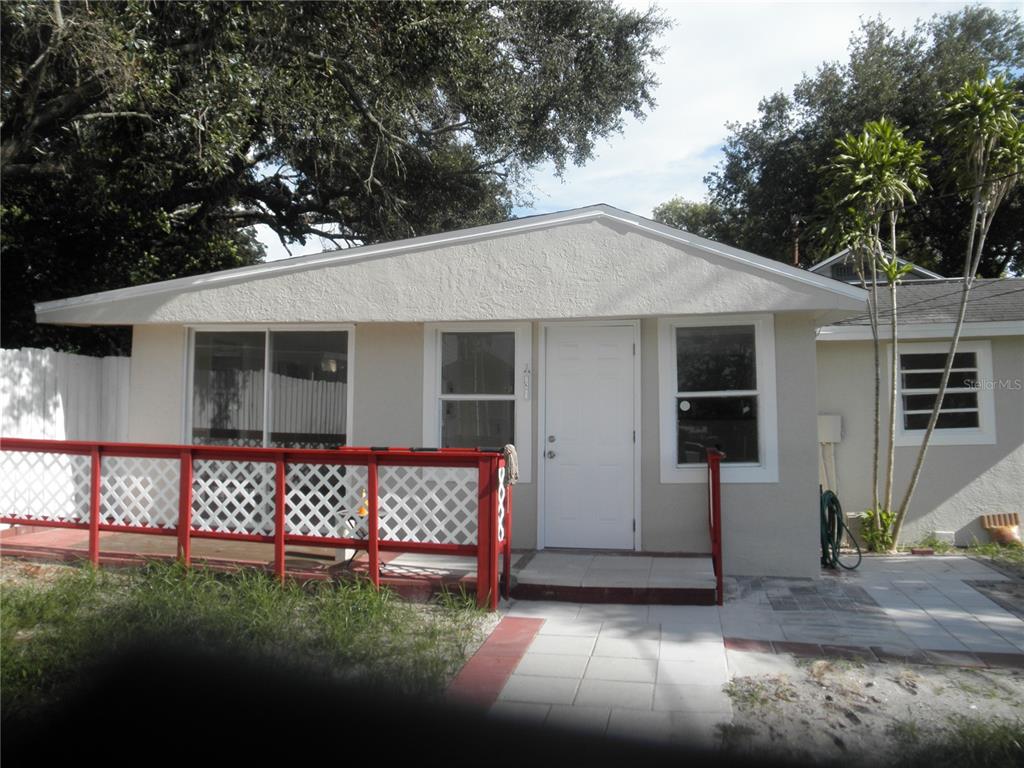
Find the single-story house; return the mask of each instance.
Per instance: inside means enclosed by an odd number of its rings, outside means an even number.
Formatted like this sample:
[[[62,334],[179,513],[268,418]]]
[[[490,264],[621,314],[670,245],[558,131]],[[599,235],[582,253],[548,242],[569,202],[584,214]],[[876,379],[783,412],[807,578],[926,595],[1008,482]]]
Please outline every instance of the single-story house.
[[[132,441],[316,447],[347,445],[440,446],[518,445],[521,467],[513,545],[525,548],[579,548],[698,553],[708,551],[706,446],[725,450],[722,499],[726,573],[812,575],[817,569],[817,485],[834,487],[849,512],[869,507],[873,362],[864,291],[850,283],[842,253],[803,271],[602,205],[436,235],[343,250],[41,304],[36,308],[41,323],[133,325],[128,438]],[[1019,511],[1024,454],[1024,280],[978,281],[972,297],[953,379],[905,530],[909,542],[934,532],[962,544],[985,537],[978,524],[980,514]],[[960,284],[917,269],[901,286],[897,498],[905,486],[927,418],[958,303]]]
[[[965,323],[943,405],[903,532],[903,541],[913,543],[932,535],[960,545],[989,541],[978,520],[983,514],[1024,512],[1024,278],[977,280],[971,291]],[[873,407],[873,346],[867,311],[819,329],[817,355],[818,403],[822,432],[822,483],[837,490],[846,511],[870,508]],[[922,279],[902,281],[897,293],[899,389],[897,399],[894,504],[898,504],[907,485],[932,408],[960,305],[961,279]],[[882,424],[889,424],[887,388],[891,378],[891,305],[887,288],[879,291],[883,362]],[[883,483],[887,428],[882,427]]]
[[[39,304],[36,315],[41,323],[133,326],[128,439],[141,442],[220,442],[245,445],[498,446],[513,442],[521,459],[513,545],[524,548],[578,548],[705,553],[709,551],[706,446],[726,452],[722,475],[724,567],[728,574],[814,575],[818,566],[817,330],[863,313],[867,294],[862,289],[680,231],[602,204],[452,232],[336,251]]]

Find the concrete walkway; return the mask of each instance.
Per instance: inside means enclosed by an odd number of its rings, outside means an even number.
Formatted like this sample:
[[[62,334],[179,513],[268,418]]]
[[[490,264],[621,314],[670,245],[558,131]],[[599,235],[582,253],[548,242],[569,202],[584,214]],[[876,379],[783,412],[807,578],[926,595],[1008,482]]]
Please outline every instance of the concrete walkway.
[[[676,741],[693,746],[713,746],[716,737],[715,724],[732,722],[731,702],[722,689],[729,676],[717,607],[693,606],[584,605],[535,602],[513,602],[507,615],[543,618],[545,622],[501,692],[492,712],[499,716],[585,730],[591,733],[660,741]]]
[[[815,579],[730,578],[724,607],[607,605],[514,601],[506,606],[506,615],[545,620],[490,708],[496,716],[586,730],[590,733],[679,743],[694,747],[714,747],[720,739],[716,726],[732,722],[732,704],[724,689],[731,677],[772,670],[771,657],[742,651],[744,639],[751,641],[751,651],[767,648],[774,653],[864,649],[863,661],[902,660],[921,663],[994,664],[1024,667],[1024,620],[987,597],[980,589],[1011,580],[983,564],[963,556],[919,557],[867,557],[858,572],[827,573]]]

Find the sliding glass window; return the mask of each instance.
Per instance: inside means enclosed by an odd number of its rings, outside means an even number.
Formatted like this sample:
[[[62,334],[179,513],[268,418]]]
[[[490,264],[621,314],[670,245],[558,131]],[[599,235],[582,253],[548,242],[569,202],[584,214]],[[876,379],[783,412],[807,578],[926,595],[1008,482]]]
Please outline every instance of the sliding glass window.
[[[348,331],[197,331],[194,335],[192,425],[192,443],[245,446],[328,448],[346,444],[348,440]]]

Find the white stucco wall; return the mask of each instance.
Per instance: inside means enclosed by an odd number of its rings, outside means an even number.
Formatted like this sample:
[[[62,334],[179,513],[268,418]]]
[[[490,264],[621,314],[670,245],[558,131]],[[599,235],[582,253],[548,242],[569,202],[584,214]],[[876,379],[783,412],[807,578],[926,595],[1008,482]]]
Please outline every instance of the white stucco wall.
[[[156,325],[152,326],[138,326],[133,329],[131,365],[131,391],[129,404],[128,439],[133,442],[179,443],[183,436],[183,411],[186,393],[185,370],[185,358],[187,334],[183,326]]]
[[[903,532],[903,542],[915,543],[934,531],[954,531],[958,545],[989,540],[977,520],[982,513],[1022,512],[1021,490],[1024,485],[1024,391],[1010,387],[994,389],[996,444],[964,445],[930,445]],[[873,357],[871,341],[818,342],[818,411],[842,415],[843,439],[835,449],[840,499],[846,511],[859,511],[871,506],[872,415],[873,407]],[[1024,336],[994,337],[990,339],[994,380],[1024,382]],[[915,446],[897,446],[895,457],[894,506],[898,504],[907,485],[919,449]],[[887,402],[883,402],[883,425],[888,415]],[[884,455],[887,433],[882,429],[882,450]],[[901,347],[909,351],[911,343],[906,341]]]
[[[423,445],[422,426],[423,390],[423,324],[362,324],[355,329],[352,394],[354,406],[351,444],[379,446],[419,446]]]
[[[812,576],[818,571],[818,526],[816,444],[816,415],[808,405],[815,397],[814,326],[806,314],[776,315],[775,320],[776,381],[778,401],[779,483],[726,483],[722,490],[723,550],[726,574]],[[646,550],[709,552],[707,520],[707,491],[703,484],[661,484],[659,476],[659,422],[657,368],[657,320],[645,320],[642,324],[643,372],[643,459],[642,463],[643,545]]]
[[[287,270],[234,279],[230,273],[209,276],[200,288],[119,298],[101,303],[43,307],[39,318],[45,322],[140,324],[338,322],[401,322],[622,317],[749,312],[863,310],[861,291],[795,270],[795,276],[784,274],[785,266],[767,267],[713,253],[604,218],[504,234],[476,241],[321,264],[289,266]]]
[[[816,446],[814,324],[810,313],[781,314],[775,317],[775,338],[779,433],[779,483],[725,485],[723,492],[724,549],[727,573],[810,576],[817,565]],[[423,445],[422,427],[424,333],[422,323],[356,325],[355,333],[353,379],[354,414],[353,442],[364,445]],[[641,321],[641,525],[643,550],[709,552],[705,484],[661,484],[659,471],[658,345],[656,317]],[[183,326],[137,326],[134,335],[130,435],[132,441],[177,442],[181,439],[185,398],[184,365],[186,334]],[[537,456],[532,457],[532,482],[515,486],[514,546],[525,548],[536,547],[538,520]],[[533,370],[540,374],[541,322],[533,322]],[[532,410],[532,437],[537,440],[542,403],[536,401]]]

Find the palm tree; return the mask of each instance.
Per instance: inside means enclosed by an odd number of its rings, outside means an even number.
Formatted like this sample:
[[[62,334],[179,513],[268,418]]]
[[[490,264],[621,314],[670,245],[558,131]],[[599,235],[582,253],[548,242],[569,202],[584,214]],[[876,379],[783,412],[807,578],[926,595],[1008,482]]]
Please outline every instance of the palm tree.
[[[1001,75],[991,80],[967,81],[958,90],[946,95],[943,111],[943,134],[952,161],[953,179],[961,193],[971,201],[971,211],[965,255],[959,312],[937,395],[909,484],[893,523],[893,542],[897,541],[919,478],[929,443],[938,420],[965,317],[968,300],[982,256],[986,238],[997,210],[1011,189],[1020,182],[1024,169],[1024,113],[1021,96]]]
[[[906,204],[916,201],[915,193],[929,185],[923,169],[924,143],[908,141],[901,129],[885,117],[880,120],[866,123],[860,135],[848,134],[837,142],[838,152],[826,170],[830,188],[829,193],[838,206],[838,229],[857,257],[858,269],[863,286],[869,289],[869,313],[874,345],[875,385],[874,418],[874,454],[872,483],[874,542],[886,541],[882,534],[891,514],[895,449],[898,343],[896,287],[900,279],[912,267],[901,266],[897,257],[897,224]],[[893,374],[889,390],[889,422],[884,495],[880,500],[878,490],[881,383],[881,352],[877,296],[879,272],[885,279],[890,293],[891,367]],[[883,227],[887,230],[888,248],[883,245]]]

